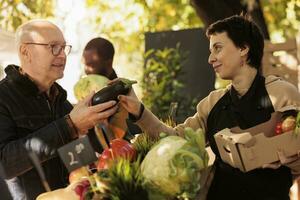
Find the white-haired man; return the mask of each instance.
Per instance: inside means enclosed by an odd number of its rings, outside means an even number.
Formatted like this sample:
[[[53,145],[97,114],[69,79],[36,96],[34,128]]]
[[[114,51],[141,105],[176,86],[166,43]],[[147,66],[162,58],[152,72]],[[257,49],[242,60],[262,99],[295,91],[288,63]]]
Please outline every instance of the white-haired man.
[[[20,67],[13,65],[9,65],[5,70],[7,76],[0,83],[0,160],[4,168],[7,184],[13,199],[35,199],[37,195],[45,191],[37,173],[27,155],[29,151],[33,151],[39,158],[41,162],[51,189],[67,186],[67,177],[66,170],[59,159],[56,150],[65,144],[75,139],[80,135],[87,134],[89,130],[96,124],[106,119],[116,112],[115,100],[94,106],[90,106],[91,95],[79,103],[73,108],[71,104],[66,100],[66,92],[55,81],[63,77],[67,54],[70,54],[71,46],[67,44],[61,31],[57,26],[50,22],[45,20],[32,20],[20,26],[17,31],[16,38],[20,63]]]

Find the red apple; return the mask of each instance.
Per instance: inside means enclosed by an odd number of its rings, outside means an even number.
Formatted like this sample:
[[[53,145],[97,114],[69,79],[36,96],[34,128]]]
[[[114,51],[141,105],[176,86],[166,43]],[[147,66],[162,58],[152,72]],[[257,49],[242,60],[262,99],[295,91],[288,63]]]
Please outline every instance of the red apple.
[[[282,134],[282,124],[283,123],[279,122],[276,124],[275,131],[275,135],[279,135]]]
[[[288,116],[287,119],[286,117],[282,123],[282,132],[287,132],[295,129],[296,125],[296,121],[295,117],[291,116]]]

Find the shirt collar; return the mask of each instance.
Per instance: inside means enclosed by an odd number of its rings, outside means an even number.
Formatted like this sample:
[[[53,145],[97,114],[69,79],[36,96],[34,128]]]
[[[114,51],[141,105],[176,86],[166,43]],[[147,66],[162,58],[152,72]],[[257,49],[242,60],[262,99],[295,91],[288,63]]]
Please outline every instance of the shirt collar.
[[[248,99],[255,95],[257,88],[262,84],[264,84],[264,77],[257,73],[250,87],[246,93],[241,97],[240,97],[238,92],[232,85],[230,89],[230,95],[232,99],[233,103],[237,103],[241,100],[246,99]]]

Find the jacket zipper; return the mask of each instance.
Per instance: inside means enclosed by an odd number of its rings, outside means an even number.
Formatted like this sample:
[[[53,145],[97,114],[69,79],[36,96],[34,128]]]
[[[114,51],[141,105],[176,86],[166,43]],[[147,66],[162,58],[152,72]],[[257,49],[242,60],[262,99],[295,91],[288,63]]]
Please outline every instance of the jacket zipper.
[[[49,99],[45,96],[48,108],[50,112],[51,119],[54,120],[55,116],[54,114],[54,110],[51,105]]]

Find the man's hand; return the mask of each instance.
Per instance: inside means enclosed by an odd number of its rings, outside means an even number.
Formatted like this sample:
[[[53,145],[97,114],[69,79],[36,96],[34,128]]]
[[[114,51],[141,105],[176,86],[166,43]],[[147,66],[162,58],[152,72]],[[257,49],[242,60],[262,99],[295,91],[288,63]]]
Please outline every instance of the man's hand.
[[[91,93],[91,94],[77,104],[70,113],[69,115],[77,130],[79,135],[86,134],[90,128],[94,127],[97,124],[104,121],[109,117],[115,113],[117,109],[116,103],[115,101],[111,101],[100,104],[94,106],[90,106],[90,103],[94,93]]]

